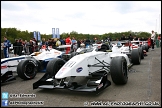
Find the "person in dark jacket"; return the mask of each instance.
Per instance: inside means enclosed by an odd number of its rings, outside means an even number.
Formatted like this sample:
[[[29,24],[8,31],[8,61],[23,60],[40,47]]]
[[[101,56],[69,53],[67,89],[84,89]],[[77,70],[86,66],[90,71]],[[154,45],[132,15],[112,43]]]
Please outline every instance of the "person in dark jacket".
[[[4,37],[3,48],[5,58],[9,58],[9,47],[11,47],[11,43],[10,42],[7,38],[8,37]]]
[[[23,42],[21,38],[20,38],[17,44],[18,48],[18,55],[21,56],[22,55],[23,47]]]
[[[14,56],[20,55],[18,53],[19,48],[18,47],[18,39],[15,39],[15,42],[13,44]]]
[[[87,38],[84,43],[86,47],[90,45],[91,43],[90,39],[88,38]]]
[[[128,36],[128,39],[129,41],[133,41],[133,38],[131,34]]]
[[[81,42],[78,38],[77,43],[77,48],[81,47],[80,44],[81,46]]]
[[[28,48],[29,46],[29,53],[32,54],[33,53],[33,49],[34,45],[32,40],[30,40],[29,43]]]

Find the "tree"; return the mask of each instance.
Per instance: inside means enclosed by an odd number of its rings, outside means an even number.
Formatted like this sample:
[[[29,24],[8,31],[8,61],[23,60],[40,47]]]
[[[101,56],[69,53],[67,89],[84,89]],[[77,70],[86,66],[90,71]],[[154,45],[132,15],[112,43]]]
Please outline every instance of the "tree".
[[[92,34],[85,34],[79,33],[78,35],[78,32],[74,31],[70,32],[71,37],[75,37],[75,38],[80,40],[82,39],[86,39],[88,38],[92,40],[92,39],[97,38],[99,40],[103,40],[107,38],[109,36],[114,40],[118,39],[117,38],[119,39],[122,35],[123,34],[125,34],[125,36],[129,36],[131,33],[133,37],[134,36],[136,35],[136,36],[141,38],[142,37],[146,38],[150,37],[151,34],[147,32],[141,32],[143,31],[135,32],[134,32],[130,30],[128,31],[123,32],[119,32],[111,33],[111,32],[103,34],[104,35]],[[11,42],[12,44],[15,40],[16,39],[23,38],[21,39],[26,40],[29,41],[32,37],[33,39],[33,32],[28,32],[28,30],[24,31],[21,31],[15,28],[1,28],[1,42],[3,42],[3,37],[6,36],[7,36],[7,37]],[[45,34],[41,34],[41,38],[45,38],[46,40],[50,38],[52,38],[52,34],[47,35]],[[70,33],[66,33],[64,32],[59,36],[62,38],[66,38],[69,34]]]

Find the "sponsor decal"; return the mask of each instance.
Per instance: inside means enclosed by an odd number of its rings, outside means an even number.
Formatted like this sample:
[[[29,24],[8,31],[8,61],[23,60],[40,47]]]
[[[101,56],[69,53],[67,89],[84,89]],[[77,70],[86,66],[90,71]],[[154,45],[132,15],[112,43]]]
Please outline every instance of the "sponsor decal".
[[[28,61],[34,64],[34,66],[37,66],[37,62],[36,64],[33,60]]]
[[[76,73],[77,71],[78,73],[82,71],[83,69],[84,68],[80,67],[76,69]]]
[[[7,65],[3,65],[5,66],[1,66],[1,69],[3,69],[7,68]]]

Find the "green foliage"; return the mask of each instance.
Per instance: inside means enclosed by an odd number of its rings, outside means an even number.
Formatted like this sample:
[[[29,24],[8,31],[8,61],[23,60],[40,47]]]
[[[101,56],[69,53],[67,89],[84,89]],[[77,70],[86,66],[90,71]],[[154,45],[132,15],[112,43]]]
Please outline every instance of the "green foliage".
[[[123,35],[121,34],[125,34],[125,36],[130,36],[128,35],[132,34],[132,36],[140,37],[140,38],[142,37],[147,38],[151,36],[151,33],[144,32],[140,31],[138,32],[134,32],[130,30],[130,31],[123,32],[107,33],[101,35],[95,34],[85,34],[79,33],[75,31],[69,32],[71,33],[66,33],[64,32],[61,34],[60,35],[61,38],[64,39],[69,35],[72,37],[70,38],[75,37],[76,40],[80,39],[78,40],[84,39],[88,39],[86,38],[92,39],[97,38],[99,40],[105,39],[109,36],[110,37],[114,40],[118,39]],[[33,39],[33,32],[28,32],[27,30],[25,31],[21,31],[15,28],[1,28],[1,42],[5,41],[3,39],[4,36],[8,36],[7,37],[11,42],[12,44],[16,38],[17,39],[21,38],[21,39],[29,41],[32,37]],[[45,38],[46,40],[50,38],[52,38],[52,32],[51,35],[41,34],[41,38]]]

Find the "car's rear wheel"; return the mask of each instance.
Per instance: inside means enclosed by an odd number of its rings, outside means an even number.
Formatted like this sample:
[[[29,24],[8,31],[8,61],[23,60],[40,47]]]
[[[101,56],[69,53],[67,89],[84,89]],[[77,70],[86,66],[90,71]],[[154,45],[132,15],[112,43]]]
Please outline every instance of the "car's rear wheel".
[[[149,51],[149,47],[147,43],[145,45],[146,52],[148,52]]]
[[[133,49],[131,53],[131,62],[134,64],[140,64],[141,63],[141,59],[139,49]]]
[[[144,59],[144,53],[142,48],[140,46],[140,53],[141,59]]]

